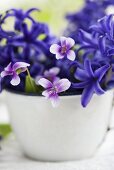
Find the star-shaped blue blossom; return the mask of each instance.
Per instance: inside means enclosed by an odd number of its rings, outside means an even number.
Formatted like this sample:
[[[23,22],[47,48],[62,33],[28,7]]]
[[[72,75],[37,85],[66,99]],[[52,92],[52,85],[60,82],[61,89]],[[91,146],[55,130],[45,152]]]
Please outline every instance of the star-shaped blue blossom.
[[[83,92],[81,98],[81,102],[83,106],[84,107],[88,106],[87,105],[90,101],[94,93],[96,93],[98,95],[104,94],[105,91],[104,90],[101,86],[101,82],[104,76],[108,70],[109,70],[110,66],[109,64],[103,66],[99,68],[94,71],[92,68],[91,63],[91,61],[86,59],[84,63],[84,69],[77,68],[76,72],[75,73],[75,78],[81,81],[80,83],[72,83],[72,87],[74,88],[78,88],[83,89]]]

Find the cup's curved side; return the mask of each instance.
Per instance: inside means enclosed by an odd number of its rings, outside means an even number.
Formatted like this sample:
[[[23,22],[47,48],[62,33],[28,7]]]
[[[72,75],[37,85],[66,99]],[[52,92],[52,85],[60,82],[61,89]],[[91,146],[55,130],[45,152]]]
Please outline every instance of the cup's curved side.
[[[110,115],[110,110],[112,106],[113,93],[114,92],[110,91],[100,97],[95,95],[89,105],[85,108],[82,107],[80,103],[80,96],[62,96],[60,106],[54,109],[49,102],[42,97],[32,96],[24,96],[11,93],[7,91],[7,103],[9,110],[11,118],[12,125],[17,137],[19,140],[24,152],[30,157],[34,158],[38,160],[49,161],[61,161],[81,159],[86,158],[93,155],[99,145],[102,141],[105,135],[108,126]]]

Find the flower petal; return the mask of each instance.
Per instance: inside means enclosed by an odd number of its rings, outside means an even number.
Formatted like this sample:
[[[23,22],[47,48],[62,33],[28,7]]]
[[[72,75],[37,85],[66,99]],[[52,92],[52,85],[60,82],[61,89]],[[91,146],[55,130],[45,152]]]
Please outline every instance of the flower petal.
[[[13,73],[11,72],[6,71],[2,71],[1,74],[1,76],[2,78],[9,75],[13,75]]]
[[[59,74],[60,70],[60,68],[56,67],[54,67],[50,69],[49,72],[55,75]]]
[[[62,48],[57,44],[53,44],[52,46],[51,44],[50,51],[52,54],[57,54],[58,53],[60,48]]]
[[[23,23],[22,26],[22,30],[25,37],[28,37],[29,35],[27,24]]]
[[[81,98],[81,102],[83,107],[86,107],[87,105],[90,101],[93,95],[94,91],[94,86],[90,85],[88,85],[83,91]]]
[[[57,89],[57,93],[59,93],[65,91],[69,89],[71,85],[71,82],[67,79],[63,78],[65,79],[62,79],[56,82],[54,82],[54,85]]]
[[[69,36],[66,40],[66,45],[69,49],[73,47],[75,45],[75,41],[71,38]]]
[[[14,74],[11,81],[10,82],[13,86],[17,86],[20,82],[20,78],[15,72]]]
[[[63,59],[65,56],[59,53],[56,54],[56,59]]]
[[[7,71],[11,71],[9,72],[13,71],[11,61],[6,68],[3,70]]]
[[[98,81],[94,84],[95,93],[98,95],[101,95],[105,93],[105,92],[101,87]]]
[[[57,107],[59,104],[59,98],[58,94],[50,90],[46,90],[44,91],[43,91],[42,95],[46,97],[45,98],[50,100],[52,104],[53,107]]]
[[[110,65],[105,65],[101,67],[94,72],[95,76],[96,77],[97,77],[99,81],[101,81],[103,77],[110,67]]]
[[[61,46],[67,46],[68,48],[69,49],[75,45],[75,42],[72,38],[68,37],[68,38],[63,36],[61,37],[60,38]]]
[[[74,61],[76,56],[74,51],[73,50],[69,50],[67,54],[67,58],[72,61]]]
[[[48,99],[50,95],[50,93],[53,93],[49,90],[46,90],[42,92],[42,95],[46,97],[46,99]]]
[[[103,56],[105,52],[105,50],[106,46],[105,48],[106,44],[105,40],[106,42],[105,37],[101,36],[100,38],[99,36],[98,45],[99,43],[99,48]]]
[[[49,88],[53,87],[53,85],[50,81],[45,78],[42,78],[38,81],[39,85],[40,85],[46,89]]]
[[[90,81],[86,81],[84,82],[76,83],[72,83],[72,87],[74,88],[78,88],[79,89],[84,88],[90,84]]]
[[[109,50],[108,51],[108,55],[114,55],[114,48]]]
[[[59,101],[59,97],[58,94],[53,94],[50,98],[50,100],[52,104],[52,106],[55,107],[53,108],[58,107],[60,99]]]
[[[88,77],[85,71],[86,70],[83,70],[79,68],[77,68],[77,69],[74,76],[75,76],[75,78],[81,81],[84,81],[88,79]]]
[[[67,38],[63,36],[61,37],[60,38],[61,46],[66,46],[66,44]]]
[[[16,70],[21,68],[25,68],[30,66],[30,64],[23,62],[17,62],[13,65],[13,69]]]
[[[87,72],[88,76],[93,77],[94,77],[94,75],[91,65],[90,61],[87,59],[86,59],[84,63],[84,67]]]
[[[37,8],[31,8],[26,12],[26,16],[27,15],[34,11],[39,11],[37,12],[41,11]]]

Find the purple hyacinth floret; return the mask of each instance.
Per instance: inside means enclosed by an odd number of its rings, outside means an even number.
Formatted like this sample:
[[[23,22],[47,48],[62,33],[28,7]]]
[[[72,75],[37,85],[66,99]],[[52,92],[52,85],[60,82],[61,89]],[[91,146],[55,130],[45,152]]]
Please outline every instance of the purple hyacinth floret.
[[[83,90],[83,91],[82,95],[81,100],[83,107],[86,107],[87,105],[90,101],[94,93],[96,93],[98,95],[104,94],[105,91],[104,90],[101,86],[101,82],[103,78],[103,77],[109,69],[110,68],[109,64],[103,66],[99,68],[94,71],[93,70],[91,64],[92,63],[88,60],[85,60],[84,65],[84,69],[77,68],[75,75],[76,79],[80,80],[82,82],[78,83],[72,83],[72,86],[75,88],[82,88]]]
[[[69,36],[75,40],[77,43],[78,39],[78,36],[77,36],[79,28],[80,29],[82,29],[90,33],[91,33],[91,29],[90,31],[89,26],[90,26],[96,23],[98,19],[99,19],[105,16],[106,14],[106,10],[109,5],[114,5],[114,0],[85,0],[85,4],[83,8],[77,12],[77,11],[73,13],[69,14],[67,14],[66,18],[68,21],[68,27],[65,31],[65,35]],[[96,11],[97,8],[97,13]]]
[[[11,17],[15,17],[16,21],[15,22],[15,29],[20,31],[21,29],[22,24],[25,19],[29,19],[30,20],[34,23],[35,23],[35,20],[30,16],[31,12],[35,11],[39,11],[40,10],[36,8],[32,8],[24,12],[22,9],[12,9],[8,10],[5,18]]]
[[[69,89],[71,85],[71,82],[67,79],[66,78],[55,81],[53,83],[47,79],[46,78],[42,78],[39,80],[39,84],[46,89],[44,90],[46,91],[43,91],[42,95],[46,97],[46,99],[50,99],[51,103],[52,103],[53,107],[57,107],[59,103],[59,98],[58,94],[65,91]]]
[[[19,74],[26,71],[27,69],[28,66],[29,68],[30,64],[23,62],[16,62],[15,64],[9,63],[9,65],[4,69],[5,70],[1,72],[1,76],[2,78],[7,76],[11,76],[12,78],[10,82],[13,86],[17,86],[20,82],[20,79]]]
[[[76,56],[75,57],[75,53],[73,49],[72,50],[73,46],[74,48],[75,42],[72,38],[67,37],[69,38],[63,37],[61,37],[60,40],[60,44],[55,44],[51,45],[50,50],[51,53],[56,55],[56,59],[62,59],[66,57],[70,60],[73,61],[74,61]]]

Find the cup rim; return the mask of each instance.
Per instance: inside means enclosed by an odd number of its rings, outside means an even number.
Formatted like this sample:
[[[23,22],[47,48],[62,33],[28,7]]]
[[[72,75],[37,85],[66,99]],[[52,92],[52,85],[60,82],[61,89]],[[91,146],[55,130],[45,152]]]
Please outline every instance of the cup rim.
[[[30,97],[45,97],[40,93],[29,93],[18,91],[11,89],[4,89],[6,92],[11,93],[17,95],[25,96]],[[81,97],[82,93],[72,92],[67,92],[59,94],[60,97]],[[110,90],[107,90],[104,94],[108,92],[113,91],[114,93],[114,90],[112,89],[108,89]]]
[[[37,97],[45,97],[40,93],[28,93],[14,90],[10,89],[5,89],[6,92],[18,95],[26,96]],[[63,97],[68,96],[66,97],[71,96],[77,96],[78,97],[82,95],[81,93],[73,92],[67,92],[59,94],[60,97]]]

